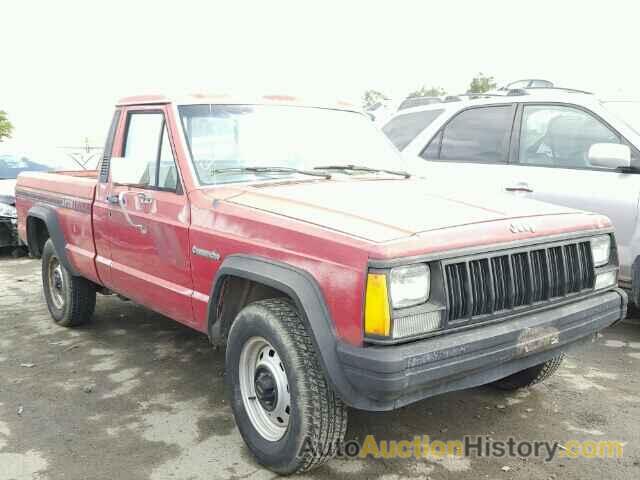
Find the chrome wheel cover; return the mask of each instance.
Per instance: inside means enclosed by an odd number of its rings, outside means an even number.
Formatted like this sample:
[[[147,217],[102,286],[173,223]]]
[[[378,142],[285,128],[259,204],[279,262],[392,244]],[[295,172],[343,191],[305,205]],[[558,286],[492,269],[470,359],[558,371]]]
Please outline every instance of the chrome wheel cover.
[[[50,296],[52,302],[57,309],[63,309],[65,304],[65,282],[62,267],[57,257],[50,257],[47,268],[47,272]]]
[[[263,337],[250,337],[243,346],[240,356],[239,365],[239,385],[243,403],[248,416],[253,426],[264,439],[274,442],[280,440],[285,434],[288,427],[291,407],[289,386],[285,368],[276,350]]]

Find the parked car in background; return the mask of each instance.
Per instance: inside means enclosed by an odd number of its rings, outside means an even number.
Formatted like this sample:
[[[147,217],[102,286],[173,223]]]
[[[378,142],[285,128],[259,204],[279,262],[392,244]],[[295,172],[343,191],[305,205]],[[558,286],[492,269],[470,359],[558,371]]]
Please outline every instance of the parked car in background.
[[[50,169],[47,166],[30,160],[27,156],[19,154],[6,154],[0,154],[0,248],[14,248],[22,246],[17,232],[17,216],[15,206],[15,185],[18,174],[24,171],[46,171]]]
[[[10,249],[14,255],[22,255],[27,251],[20,240],[17,232],[15,202],[15,192],[16,178],[20,173],[27,172],[61,171],[78,169],[80,164],[61,149],[42,149],[38,151],[23,152],[10,147],[6,148],[3,143],[3,147],[0,151],[0,249]],[[95,162],[92,167],[95,171]],[[32,159],[37,157],[38,161]]]
[[[15,180],[0,180],[0,248],[13,247],[19,246],[19,240],[17,232],[17,215],[15,207]]]
[[[378,102],[365,109],[365,113],[369,116],[376,125],[381,126],[393,115],[394,111],[389,103],[389,102]]]
[[[176,101],[159,95],[125,98],[117,105],[100,169],[96,172],[24,173],[18,178],[17,203],[20,236],[41,259],[44,294],[52,319],[61,326],[74,327],[91,319],[98,293],[118,293],[209,336],[211,342],[226,346],[226,377],[236,424],[248,447],[261,464],[283,475],[309,470],[330,459],[344,443],[348,407],[376,411],[393,410],[434,395],[488,383],[510,391],[543,381],[558,369],[565,350],[624,317],[628,298],[617,286],[618,262],[611,222],[604,216],[522,199],[506,203],[501,196],[483,197],[465,191],[443,192],[434,184],[397,171],[401,156],[363,113],[343,104],[308,103],[289,97],[244,98],[195,96]]]
[[[408,97],[400,103],[398,107],[398,111],[416,107],[442,103],[442,99],[438,97],[432,96],[417,96],[413,97]]]
[[[387,100],[383,102],[378,102],[365,109],[366,114],[367,113],[377,126],[381,127],[383,125],[398,111],[419,106],[431,105],[435,103],[440,103],[444,100],[438,97],[426,96],[411,96],[399,101]]]
[[[629,291],[635,304],[640,305],[640,231],[639,210],[640,190],[640,101],[624,98],[601,98],[578,90],[535,88],[515,91],[516,95],[501,95],[410,109],[397,114],[384,125],[383,130],[410,161],[413,169],[440,183],[448,183],[475,190],[488,189],[495,192],[510,192],[519,196],[601,213],[609,217],[615,226],[621,264],[620,284]]]
[[[553,88],[554,84],[550,81],[541,79],[525,79],[512,82],[498,89],[500,91],[507,91],[519,89],[544,88]]]

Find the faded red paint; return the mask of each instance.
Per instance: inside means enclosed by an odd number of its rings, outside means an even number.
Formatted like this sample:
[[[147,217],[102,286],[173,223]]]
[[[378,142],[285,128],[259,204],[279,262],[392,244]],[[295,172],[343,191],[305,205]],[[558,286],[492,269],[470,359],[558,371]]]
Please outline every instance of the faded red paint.
[[[518,240],[540,238],[569,232],[586,231],[610,227],[610,221],[604,217],[528,201],[500,198],[476,198],[469,194],[435,193],[436,187],[427,182],[391,176],[383,179],[336,177],[332,180],[312,179],[268,186],[263,181],[258,188],[251,184],[199,188],[191,175],[186,151],[172,104],[163,95],[124,98],[118,104],[123,112],[116,133],[112,155],[121,156],[126,116],[129,110],[159,109],[164,113],[170,132],[171,144],[185,191],[183,195],[153,191],[154,202],[150,207],[136,204],[137,188],[102,184],[82,173],[22,174],[17,181],[17,205],[20,237],[26,241],[26,217],[30,207],[39,202],[56,205],[70,260],[81,275],[202,332],[207,328],[206,311],[214,275],[226,256],[237,253],[257,255],[285,262],[307,271],[319,282],[340,339],[355,345],[362,344],[363,295],[369,260],[388,260],[486,245],[497,246]],[[119,208],[108,203],[107,196],[126,191],[131,198],[130,213],[135,220],[148,226],[148,233],[141,234],[126,223]],[[193,255],[191,246],[217,251],[221,256],[219,262]],[[509,226],[516,219],[525,219],[534,232],[512,233]],[[263,100],[288,103],[293,99],[272,96]],[[208,103],[208,97],[196,99],[198,103]]]

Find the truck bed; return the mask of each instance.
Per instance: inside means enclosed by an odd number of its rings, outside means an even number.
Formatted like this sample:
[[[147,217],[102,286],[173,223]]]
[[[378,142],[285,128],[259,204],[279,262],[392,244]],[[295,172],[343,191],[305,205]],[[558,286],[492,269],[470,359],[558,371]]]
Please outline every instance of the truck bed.
[[[85,199],[93,199],[95,187],[97,183],[98,171],[86,171],[81,171],[36,172],[27,172],[21,173],[18,177],[16,187],[18,189],[30,189],[49,192],[53,194],[60,194]]]
[[[16,185],[16,206],[18,218],[18,232],[21,239],[27,243],[27,230],[26,219],[30,211],[37,210],[40,215],[55,216],[62,237],[66,240],[64,248],[69,264],[76,273],[95,282],[100,284],[95,267],[95,258],[96,252],[93,234],[92,217],[92,210],[97,180],[97,171],[65,171],[48,173],[42,172],[28,172],[19,174]],[[52,237],[54,232],[48,232]]]

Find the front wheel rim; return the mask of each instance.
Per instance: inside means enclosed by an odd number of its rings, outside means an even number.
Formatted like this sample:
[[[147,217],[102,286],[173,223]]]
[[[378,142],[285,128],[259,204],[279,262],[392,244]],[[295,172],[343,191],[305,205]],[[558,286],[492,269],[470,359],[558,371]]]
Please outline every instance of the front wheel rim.
[[[63,309],[65,303],[64,299],[65,287],[65,282],[62,267],[57,257],[51,257],[48,264],[47,272],[50,295],[52,302],[57,309]]]
[[[252,337],[244,344],[240,355],[239,366],[239,385],[243,403],[248,416],[253,426],[260,435],[267,440],[274,442],[280,440],[286,433],[289,422],[291,406],[289,386],[285,367],[276,350],[268,341],[261,337]]]

